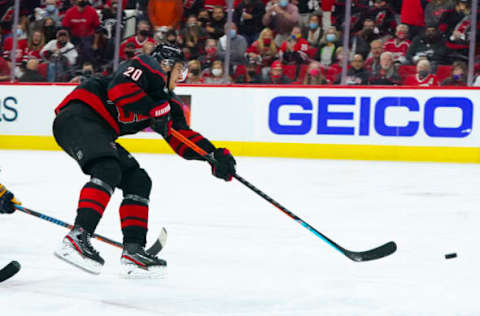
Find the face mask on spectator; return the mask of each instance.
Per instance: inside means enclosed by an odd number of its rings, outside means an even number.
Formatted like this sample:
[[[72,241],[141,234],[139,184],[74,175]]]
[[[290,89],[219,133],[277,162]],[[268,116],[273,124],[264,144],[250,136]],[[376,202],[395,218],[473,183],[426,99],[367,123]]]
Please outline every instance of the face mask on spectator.
[[[398,31],[400,32],[397,32],[396,36],[401,40],[403,40],[407,38],[407,33],[402,31]]]
[[[88,69],[86,70],[85,70],[82,72],[84,76],[88,77],[92,75],[93,74],[92,70]]]
[[[279,5],[282,7],[287,7],[289,2],[288,0],[280,0]]]
[[[222,74],[222,70],[217,68],[213,69],[212,68],[212,72],[211,70],[213,76],[217,77],[221,75]]]
[[[129,58],[130,58],[134,57],[135,53],[133,50],[125,50],[125,55]]]
[[[22,29],[18,28],[17,29],[16,33],[18,38],[20,38],[24,36],[24,33]]]
[[[192,75],[197,76],[200,74],[200,69],[198,68],[194,68],[190,70],[190,73],[192,73]]]
[[[251,78],[252,77],[256,75],[256,70],[252,69],[253,70],[248,70],[248,74]]]
[[[271,39],[269,38],[265,38],[263,41],[265,46],[269,46],[271,43]]]
[[[141,30],[140,29],[139,34],[145,37],[148,37],[150,33],[148,30]]]
[[[464,78],[462,77],[465,75],[461,74],[455,74],[452,76],[453,80],[458,81],[459,81]]]
[[[313,30],[318,28],[318,24],[314,22],[310,22],[309,24],[309,28]]]
[[[312,68],[309,72],[310,75],[314,77],[318,76],[320,72],[319,71],[317,68]]]
[[[198,20],[203,23],[205,23],[209,22],[209,18],[205,17],[199,17]]]
[[[231,29],[230,34],[233,39],[237,34],[237,31],[235,29]]]
[[[46,6],[46,11],[50,13],[53,13],[56,9],[55,5],[50,5],[52,4]]]
[[[429,71],[427,70],[422,70],[418,72],[420,78],[422,78],[422,79],[428,76],[429,75]]]
[[[336,35],[334,34],[327,34],[326,36],[326,40],[329,42],[333,42],[336,41]]]
[[[215,55],[217,52],[217,48],[215,47],[208,47],[205,49],[207,54],[210,55]]]

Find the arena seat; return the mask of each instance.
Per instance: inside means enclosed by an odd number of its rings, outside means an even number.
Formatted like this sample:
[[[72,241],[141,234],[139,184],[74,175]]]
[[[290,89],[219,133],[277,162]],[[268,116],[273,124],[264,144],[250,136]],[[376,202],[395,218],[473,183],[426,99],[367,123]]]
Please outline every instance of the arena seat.
[[[435,73],[439,82],[441,82],[450,76],[451,71],[452,67],[449,65],[439,65],[437,68],[436,73]]]
[[[410,75],[412,75],[416,74],[416,66],[414,65],[400,65],[398,69],[398,73],[400,77],[402,82],[404,82],[406,78]]]

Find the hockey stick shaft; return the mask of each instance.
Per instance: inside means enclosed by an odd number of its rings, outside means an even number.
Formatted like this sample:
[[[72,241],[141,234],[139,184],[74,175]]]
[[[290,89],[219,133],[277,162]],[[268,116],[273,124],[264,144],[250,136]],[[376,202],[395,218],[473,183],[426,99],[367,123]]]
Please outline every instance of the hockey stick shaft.
[[[343,252],[341,247],[333,241],[326,236],[321,233],[303,220],[283,206],[278,202],[269,196],[249,182],[242,177],[237,174],[234,174],[233,177],[246,186],[258,195],[269,202],[281,211],[301,225],[316,235],[338,251]],[[212,162],[213,158],[209,157],[207,152],[177,131],[171,128],[172,135],[207,160],[207,161]]]
[[[278,202],[269,196],[249,182],[237,174],[234,174],[233,177],[246,186],[258,195],[273,205],[278,209],[314,234],[333,248],[349,258],[350,259],[358,262],[378,259],[389,255],[396,251],[397,245],[393,242],[389,242],[381,246],[374,249],[362,252],[356,252],[345,249],[323,234],[316,229],[283,206]],[[173,129],[171,129],[172,136],[193,150],[211,163],[215,162],[213,157],[209,156],[207,152],[194,143],[177,131]]]
[[[25,213],[39,218],[52,223],[71,229],[73,228],[73,225],[60,220],[50,216],[44,214],[15,204],[14,207],[18,210]],[[119,248],[123,248],[123,244],[98,234],[93,234],[92,238],[93,237],[104,242],[117,247]]]

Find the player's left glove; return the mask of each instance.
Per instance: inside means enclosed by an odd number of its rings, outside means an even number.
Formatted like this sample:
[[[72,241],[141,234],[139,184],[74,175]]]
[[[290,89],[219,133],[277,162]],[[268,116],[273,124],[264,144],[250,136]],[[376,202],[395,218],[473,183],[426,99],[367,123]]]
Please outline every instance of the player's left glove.
[[[0,213],[12,213],[15,211],[14,204],[16,204],[20,205],[21,203],[17,201],[14,197],[13,193],[12,193],[6,189],[6,187],[1,184],[0,185]]]
[[[236,162],[234,158],[231,154],[229,150],[225,148],[218,148],[209,154],[213,161],[210,163],[212,168],[212,174],[216,177],[223,179],[226,181],[231,181],[233,176],[236,172],[235,168]]]

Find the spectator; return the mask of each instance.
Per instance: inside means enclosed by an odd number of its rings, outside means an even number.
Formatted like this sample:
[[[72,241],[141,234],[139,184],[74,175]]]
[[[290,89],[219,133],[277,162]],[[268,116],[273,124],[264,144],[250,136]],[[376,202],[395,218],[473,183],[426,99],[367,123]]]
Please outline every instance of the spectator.
[[[292,29],[298,22],[298,10],[297,6],[289,2],[289,0],[273,0],[268,3],[266,8],[266,12],[262,19],[263,25],[272,29],[276,33],[275,42],[278,47],[287,39]]]
[[[425,25],[425,17],[423,9],[424,5],[426,1],[420,0],[403,0],[401,7],[401,23],[409,25],[410,35],[410,39],[412,39],[419,34],[423,33]]]
[[[199,61],[197,60],[191,60],[188,64],[188,69],[189,71],[185,83],[190,84],[203,84],[205,79],[201,78],[201,65]]]
[[[220,60],[215,60],[212,65],[210,72],[211,76],[207,77],[206,77],[204,82],[207,84],[228,84],[232,83],[231,79],[229,78],[225,79],[224,76],[224,65],[222,61]]]
[[[466,77],[467,67],[466,63],[461,61],[457,61],[452,64],[452,66],[451,75],[447,78],[441,83],[441,86],[465,86],[467,85],[466,81]]]
[[[171,45],[178,46],[177,39],[177,34],[175,30],[174,29],[170,29],[166,32],[164,42],[167,44]]]
[[[210,68],[213,62],[213,61],[217,59],[217,42],[215,39],[211,38],[212,39],[207,39],[205,46],[205,54],[199,57],[199,60],[202,65],[203,69],[208,68]]]
[[[384,46],[382,40],[378,39],[373,41],[370,44],[370,53],[365,63],[365,68],[371,73],[377,73],[379,72],[381,68],[380,63],[380,57],[383,52],[384,52],[383,48]]]
[[[399,24],[396,28],[395,37],[390,39],[385,42],[384,47],[384,51],[391,52],[394,57],[394,62],[402,64],[406,64],[407,62],[406,55],[411,42],[408,39],[408,26],[405,24]]]
[[[95,72],[93,64],[89,62],[85,62],[82,66],[82,68],[79,74],[73,78],[70,82],[73,83],[77,83],[79,84],[83,82],[91,77],[95,74]]]
[[[316,48],[320,46],[320,42],[322,35],[322,30],[319,24],[319,17],[316,15],[312,15],[309,20],[307,32],[307,37],[306,39],[310,46]]]
[[[45,40],[43,32],[40,30],[34,30],[30,35],[28,39],[28,43],[24,56],[24,61],[27,61],[32,58],[41,59],[40,52],[43,47],[45,44]]]
[[[273,33],[271,29],[265,27],[260,34],[258,39],[254,42],[250,46],[247,51],[249,59],[256,60],[256,63],[261,63],[265,67],[269,67],[273,61],[277,54],[277,48],[273,39]]]
[[[245,83],[252,84],[257,84],[262,83],[261,77],[259,73],[259,68],[257,63],[253,63],[249,62],[246,66],[245,81]]]
[[[327,30],[322,38],[321,42],[322,44],[316,54],[314,58],[315,60],[319,61],[322,65],[327,67],[331,65],[335,61],[336,51],[339,47],[338,42],[339,37],[336,28],[332,26]]]
[[[438,81],[435,75],[431,73],[431,68],[430,63],[427,59],[423,59],[418,62],[416,67],[417,73],[413,75],[408,76],[403,84],[405,85],[420,86],[438,86]]]
[[[312,16],[316,16],[317,18],[317,25],[318,23],[318,14],[320,14],[321,13],[320,0],[309,0],[307,1],[296,1],[297,7],[298,5],[299,19],[298,24],[302,29],[309,26],[308,25]]]
[[[207,11],[211,11],[215,9],[215,7],[222,7],[222,8],[226,7],[226,1],[224,0],[204,0],[203,8],[209,10]]]
[[[210,15],[209,11],[205,9],[201,9],[198,13],[197,18],[197,20],[199,24],[202,28],[206,28],[207,25],[211,22]]]
[[[468,60],[469,38],[471,23],[470,18],[471,6],[469,0],[457,0],[455,9],[445,13],[440,20],[439,29],[440,31],[446,39],[445,43],[449,51],[449,56],[455,59]]]
[[[305,62],[306,60],[305,54],[301,55],[299,50],[298,52],[296,49],[299,39],[297,39],[295,35],[291,35],[290,37],[287,41],[282,44],[281,56],[281,60],[283,64],[290,65],[299,65]]]
[[[295,42],[294,46],[292,48],[293,51],[298,52],[303,59],[307,59],[308,53],[308,52],[310,48],[308,41],[306,39],[302,38],[301,28],[298,26],[294,26],[296,27],[293,27],[289,38],[287,38],[287,41],[283,42],[280,49],[282,52],[286,52],[288,44],[288,40],[294,40]]]
[[[223,7],[214,7],[212,13],[211,23],[207,23],[207,25],[205,29],[208,34],[209,37],[217,40],[225,34],[224,32],[224,28],[226,21],[225,17],[225,13]]]
[[[46,80],[39,72],[38,70],[39,60],[35,58],[32,58],[26,62],[25,71],[24,69],[23,75],[19,78],[19,82],[45,82]]]
[[[245,38],[241,35],[237,34],[237,27],[233,22],[231,25],[231,48],[230,63],[233,65],[243,64],[246,62],[245,55],[247,48],[247,42]],[[222,60],[224,60],[226,54],[227,36],[225,35],[219,39],[218,44],[217,51],[218,57]],[[225,25],[225,30],[227,30],[228,24]]]
[[[44,19],[47,18],[51,18],[54,22],[57,27],[61,26],[61,22],[59,10],[56,0],[45,0],[45,12],[42,18]]]
[[[56,28],[55,21],[51,18],[47,18],[43,20],[42,30],[44,34],[45,39],[45,43],[47,43],[56,38],[56,32],[57,26]]]
[[[66,72],[69,66],[74,65],[77,59],[78,53],[74,46],[69,39],[68,30],[62,29],[57,32],[57,38],[47,43],[40,52],[41,57],[49,61],[48,72],[47,78],[49,82],[62,81],[67,77]]]
[[[387,36],[393,33],[396,27],[396,23],[395,16],[390,6],[388,6],[386,0],[374,0],[374,5],[367,9],[362,20],[362,22],[364,18],[369,18],[373,20],[379,32],[379,35],[383,36]]]
[[[246,39],[248,44],[249,45],[255,41],[263,27],[262,22],[262,18],[265,13],[265,7],[261,0],[242,0],[235,10],[233,20],[236,24],[238,26],[239,34],[243,35]]]
[[[283,67],[282,63],[278,60],[277,60],[272,63],[268,77],[264,81],[264,83],[269,84],[289,84],[292,82],[291,81],[288,77],[283,74]]]
[[[425,25],[438,26],[440,22],[441,17],[446,13],[453,10],[455,4],[450,0],[433,0],[428,2],[425,8]]]
[[[207,37],[207,35],[204,31],[200,26],[198,22],[196,17],[192,15],[187,18],[186,26],[182,31],[181,35],[183,39],[185,46],[189,48],[192,59],[196,59],[200,56],[202,47],[204,46],[204,42]]]
[[[345,84],[350,85],[368,85],[369,73],[365,68],[363,55],[359,54],[355,54],[351,62],[351,67],[347,71]]]
[[[406,55],[407,60],[415,65],[420,59],[426,59],[430,61],[431,65],[435,67],[438,64],[443,64],[447,50],[445,44],[444,40],[440,37],[436,28],[432,26],[428,26],[425,30],[422,35],[416,37],[410,45]]]
[[[129,38],[120,45],[120,58],[124,60],[131,58],[126,55],[125,51],[126,47],[129,43],[133,44],[134,50],[134,55],[142,54],[143,45],[148,42],[155,43],[154,39],[151,36],[151,28],[149,23],[145,20],[140,20],[137,24],[137,30],[135,36]]]
[[[94,32],[100,25],[99,17],[95,9],[90,6],[88,0],[76,0],[76,5],[68,10],[67,11],[63,20],[62,25],[70,30],[71,34],[71,40],[78,50],[82,61],[87,60],[92,61],[94,60],[93,51]]]
[[[107,1],[101,12],[101,28],[105,33],[107,38],[113,40],[115,37],[117,18],[117,11],[118,9],[117,0]],[[125,13],[122,9],[120,29],[120,34],[122,34],[125,26]],[[123,3],[125,4],[125,0]]]
[[[17,31],[17,47],[15,56],[16,63],[18,67],[22,63],[26,50],[28,46],[27,36],[25,31],[24,24],[19,24]],[[13,36],[9,36],[4,40],[3,47],[3,57],[9,60],[11,52],[13,48]]]
[[[380,64],[381,68],[378,73],[371,73],[369,79],[369,83],[373,85],[398,85],[400,82],[400,78],[397,72],[394,62],[393,58],[393,54],[389,52],[383,52],[380,57]]]
[[[354,53],[361,54],[364,58],[367,58],[370,48],[370,43],[374,40],[378,38],[378,30],[375,26],[375,22],[370,18],[366,18],[363,22],[363,28],[353,36],[351,42],[351,52]]]
[[[130,42],[128,43],[127,43],[124,49],[124,56],[125,56],[124,60],[129,60],[140,54],[137,51],[134,43]]]
[[[315,61],[310,63],[307,69],[305,77],[303,83],[305,85],[324,85],[329,83],[323,74],[322,69],[322,65],[318,62]]]
[[[0,81],[9,81],[10,79],[10,63],[5,60],[4,58],[0,57]]]

